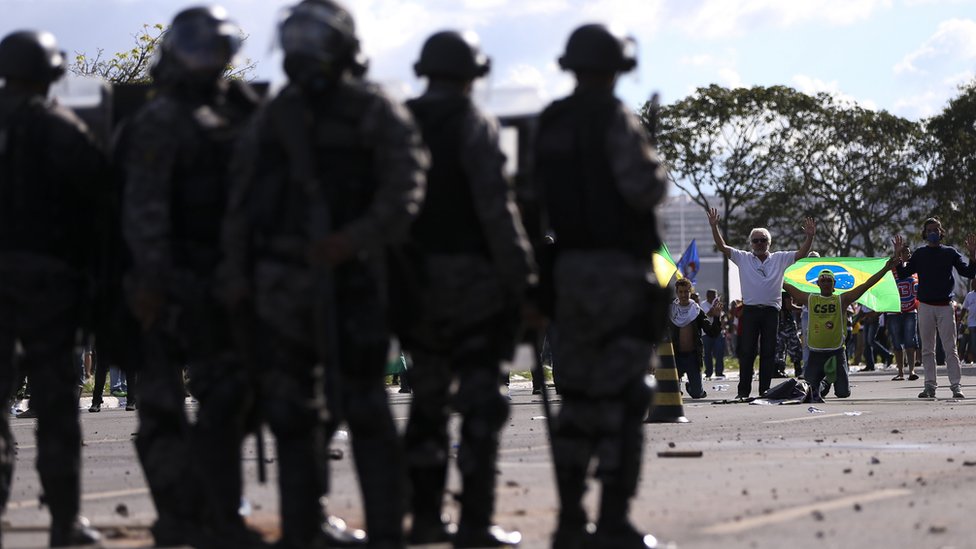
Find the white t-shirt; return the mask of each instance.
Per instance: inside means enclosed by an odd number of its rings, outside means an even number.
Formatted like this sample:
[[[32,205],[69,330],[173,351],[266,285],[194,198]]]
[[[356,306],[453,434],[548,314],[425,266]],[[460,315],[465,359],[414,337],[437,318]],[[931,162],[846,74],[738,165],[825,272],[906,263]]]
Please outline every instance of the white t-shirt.
[[[743,301],[747,305],[756,305],[771,306],[781,310],[784,275],[787,268],[795,262],[795,251],[782,251],[770,253],[765,261],[761,261],[751,252],[731,248],[730,260],[738,266],[740,283]]]
[[[967,326],[972,327],[976,327],[976,291],[970,291],[967,295],[963,304],[963,308],[967,309]]]

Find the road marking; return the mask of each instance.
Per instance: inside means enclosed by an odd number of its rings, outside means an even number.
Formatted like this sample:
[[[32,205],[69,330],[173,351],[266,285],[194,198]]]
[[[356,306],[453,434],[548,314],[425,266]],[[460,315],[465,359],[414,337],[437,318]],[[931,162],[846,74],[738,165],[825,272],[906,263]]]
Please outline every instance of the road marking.
[[[80,497],[82,501],[94,501],[119,497],[123,497],[149,494],[148,488],[136,488],[130,489],[84,494]],[[8,503],[7,510],[27,508],[35,506],[39,506],[39,501],[36,497],[35,499],[18,501]]]
[[[833,414],[813,414],[803,417],[778,420],[765,421],[764,424],[778,424],[795,422],[826,418],[847,416],[849,413],[835,413]],[[866,414],[871,412],[863,412],[862,410],[861,414]]]
[[[905,489],[886,489],[853,496],[847,496],[839,499],[794,507],[759,516],[724,522],[707,527],[702,531],[707,534],[733,534],[774,524],[790,521],[809,515],[815,511],[825,512],[850,507],[855,504],[861,504],[910,495],[912,491]]]
[[[105,439],[91,440],[83,441],[83,445],[88,445],[106,443],[133,442],[134,438],[130,436],[129,438],[119,439]],[[37,449],[37,444],[27,445],[23,445],[17,444],[16,447],[18,449]]]

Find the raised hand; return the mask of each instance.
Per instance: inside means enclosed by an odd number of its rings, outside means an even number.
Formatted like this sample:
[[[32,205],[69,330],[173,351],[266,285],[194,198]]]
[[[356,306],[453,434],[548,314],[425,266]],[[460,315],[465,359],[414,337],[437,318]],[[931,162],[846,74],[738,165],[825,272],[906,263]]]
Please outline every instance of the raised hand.
[[[901,234],[895,234],[892,240],[896,257],[900,251],[903,247],[905,243],[904,238]]]
[[[713,227],[717,226],[720,219],[720,216],[716,208],[709,208],[707,213],[709,224]]]
[[[814,236],[816,232],[816,221],[811,217],[807,217],[804,221],[803,230],[805,235],[810,236]]]

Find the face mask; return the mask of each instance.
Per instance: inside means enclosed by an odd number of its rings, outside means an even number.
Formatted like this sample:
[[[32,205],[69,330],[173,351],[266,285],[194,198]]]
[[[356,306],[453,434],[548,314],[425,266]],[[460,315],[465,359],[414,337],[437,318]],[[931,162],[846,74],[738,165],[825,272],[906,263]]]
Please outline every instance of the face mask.
[[[928,233],[927,237],[927,241],[932,244],[936,244],[940,242],[941,239],[941,235],[939,231],[933,231]]]

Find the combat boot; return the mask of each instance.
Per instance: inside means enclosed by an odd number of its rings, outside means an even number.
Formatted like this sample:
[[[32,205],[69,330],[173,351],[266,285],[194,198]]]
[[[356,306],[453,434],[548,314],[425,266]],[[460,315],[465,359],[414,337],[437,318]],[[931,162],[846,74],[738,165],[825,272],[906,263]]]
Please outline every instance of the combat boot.
[[[333,515],[327,515],[321,526],[320,531],[313,543],[313,547],[318,549],[331,548],[360,547],[366,547],[368,543],[368,538],[366,534],[363,530],[354,528],[349,528],[343,519]]]
[[[458,549],[463,548],[480,548],[513,547],[519,545],[522,538],[521,533],[517,531],[506,531],[502,527],[495,525],[480,528],[467,526],[462,523],[454,537],[453,546]]]
[[[95,529],[91,527],[89,521],[83,517],[79,516],[69,523],[60,525],[52,525],[50,532],[50,547],[101,547],[101,536]]]
[[[651,549],[659,547],[655,536],[638,532],[628,519],[632,491],[622,488],[619,484],[609,483],[605,481],[603,487],[600,504],[600,514],[595,532],[588,537],[584,547],[591,549],[613,548],[618,549]]]
[[[412,523],[411,530],[408,540],[411,545],[420,545],[449,542],[456,531],[456,526],[451,524],[441,516],[441,510],[446,474],[446,465],[428,467],[412,467],[409,471],[409,476],[411,483],[411,505]]]
[[[623,549],[655,549],[659,547],[658,541],[653,535],[640,533],[626,519],[611,528],[598,526],[596,532],[588,537],[583,547],[587,549],[602,549],[606,548]]]

